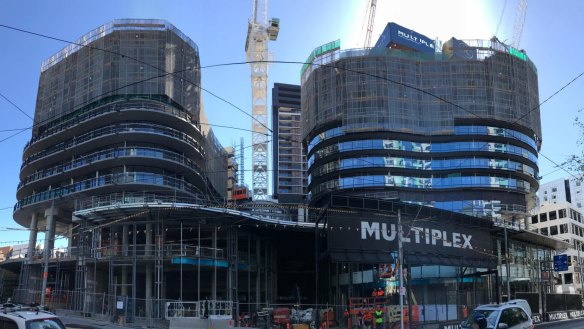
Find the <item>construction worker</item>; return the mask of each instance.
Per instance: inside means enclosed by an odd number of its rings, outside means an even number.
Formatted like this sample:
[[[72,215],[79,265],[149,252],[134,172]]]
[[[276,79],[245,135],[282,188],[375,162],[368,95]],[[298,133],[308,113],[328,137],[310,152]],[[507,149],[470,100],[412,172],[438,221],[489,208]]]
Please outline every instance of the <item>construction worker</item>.
[[[383,297],[384,295],[384,290],[383,292],[382,288],[378,288],[377,293],[377,297]]]
[[[364,329],[371,329],[373,322],[373,317],[370,311],[366,311],[363,318]]]
[[[384,327],[383,314],[383,310],[379,305],[375,311],[375,324],[376,328],[374,329],[383,329]]]

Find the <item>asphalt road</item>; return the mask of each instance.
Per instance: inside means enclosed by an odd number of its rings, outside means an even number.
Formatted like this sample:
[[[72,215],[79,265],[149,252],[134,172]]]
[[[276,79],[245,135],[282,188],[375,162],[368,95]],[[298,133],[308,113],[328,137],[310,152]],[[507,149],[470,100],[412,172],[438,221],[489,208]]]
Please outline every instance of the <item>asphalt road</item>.
[[[550,322],[539,324],[534,327],[537,329],[543,329],[552,328],[557,329],[584,329],[584,318],[579,319],[569,320],[564,321]]]

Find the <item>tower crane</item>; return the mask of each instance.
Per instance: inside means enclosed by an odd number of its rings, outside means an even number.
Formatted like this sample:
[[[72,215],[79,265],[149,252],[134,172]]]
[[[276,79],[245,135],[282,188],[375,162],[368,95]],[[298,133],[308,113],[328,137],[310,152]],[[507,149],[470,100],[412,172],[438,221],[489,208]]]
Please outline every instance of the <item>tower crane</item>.
[[[276,41],[279,31],[279,19],[273,18],[268,22],[267,18],[268,8],[268,0],[252,0],[253,6],[252,18],[248,21],[248,29],[245,46],[247,61],[250,62],[251,70],[252,100],[252,176],[253,200],[266,200],[268,192],[268,145],[267,94],[268,40]]]
[[[527,7],[528,0],[518,0],[517,8],[516,13],[514,25],[514,29],[512,41],[512,46],[519,49],[519,44],[520,42],[526,15]]]
[[[364,48],[368,48],[370,47],[371,39],[374,23],[376,10],[376,6],[377,0],[370,0],[368,8],[369,12],[368,21],[365,40],[364,44]]]
[[[522,33],[525,20],[526,12],[527,12],[528,0],[518,0],[515,15],[511,45],[515,48],[519,48]],[[497,37],[499,32],[500,27],[505,13],[505,9],[507,1],[506,0],[501,13],[499,21],[496,28],[495,37]]]

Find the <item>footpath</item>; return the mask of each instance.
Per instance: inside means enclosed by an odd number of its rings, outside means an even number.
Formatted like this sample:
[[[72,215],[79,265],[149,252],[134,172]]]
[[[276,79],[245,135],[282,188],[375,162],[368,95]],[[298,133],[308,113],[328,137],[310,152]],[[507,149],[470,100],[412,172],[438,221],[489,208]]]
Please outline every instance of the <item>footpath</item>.
[[[57,311],[56,313],[59,317],[67,329],[101,329],[99,328],[107,329],[142,328],[142,326],[131,324],[127,324],[126,326],[122,326],[112,322],[88,317],[76,316],[69,314],[63,314]]]

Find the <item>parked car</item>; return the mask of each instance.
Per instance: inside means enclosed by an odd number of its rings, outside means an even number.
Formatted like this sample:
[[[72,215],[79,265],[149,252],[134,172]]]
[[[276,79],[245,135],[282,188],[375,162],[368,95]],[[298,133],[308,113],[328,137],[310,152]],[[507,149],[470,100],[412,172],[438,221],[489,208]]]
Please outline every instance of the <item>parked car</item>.
[[[10,304],[10,306],[5,303],[0,311],[0,320],[3,325],[3,329],[65,329],[65,327],[58,317],[54,314],[50,312],[39,310],[39,307],[27,307],[14,304]]]
[[[522,307],[528,314],[531,318],[532,314],[532,311],[530,306],[526,299],[514,299],[513,300],[509,300],[506,304],[513,305],[518,305]]]
[[[461,323],[461,328],[466,329],[534,329],[534,324],[532,319],[530,310],[526,311],[521,305],[521,303],[514,302],[509,304],[509,302],[504,304],[498,304],[482,305],[473,310],[467,319]]]

